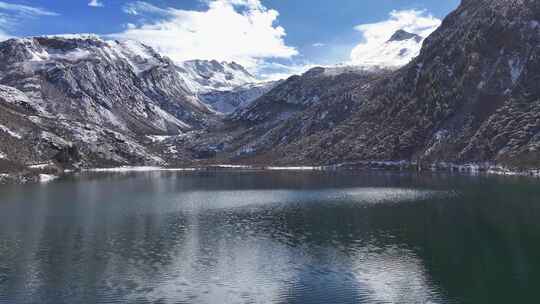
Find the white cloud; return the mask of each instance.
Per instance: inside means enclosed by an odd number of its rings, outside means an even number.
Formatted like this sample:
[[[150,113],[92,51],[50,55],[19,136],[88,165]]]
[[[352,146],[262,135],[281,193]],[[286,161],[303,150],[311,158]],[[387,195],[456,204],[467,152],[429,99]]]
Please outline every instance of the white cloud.
[[[326,44],[319,42],[315,43],[313,43],[312,46],[315,47],[322,47],[326,46]]]
[[[11,36],[4,32],[5,31],[0,30],[0,42],[7,40],[11,38]]]
[[[39,7],[35,7],[24,5],[17,4],[13,4],[2,1],[0,1],[0,41],[8,39],[13,37],[9,33],[13,31],[14,27],[18,26],[26,19],[47,16],[59,16],[59,14],[49,10]]]
[[[91,0],[88,4],[88,6],[93,7],[104,7],[104,6],[103,2],[102,2],[98,0]]]
[[[146,13],[157,14],[167,16],[173,16],[176,10],[172,9],[166,9],[160,8],[149,3],[141,1],[133,2],[127,4],[123,7],[123,11],[128,14],[133,15],[142,15]]]
[[[428,36],[440,26],[441,20],[424,11],[416,10],[403,10],[399,11],[392,11],[387,20],[375,23],[358,25],[354,28],[361,33],[363,37],[363,41],[354,48],[351,53],[351,59],[353,63],[358,64],[375,65],[390,60],[387,65],[401,65],[407,63],[407,61],[416,56],[420,49],[420,45],[411,41],[405,42],[388,47],[384,45],[392,35],[399,29],[422,36],[424,38]],[[403,57],[396,57],[401,49],[408,49],[410,55]]]
[[[5,10],[29,16],[58,16],[59,14],[48,10],[43,8],[17,4],[13,4],[1,1],[0,2],[0,10]]]
[[[200,0],[207,5],[204,11],[185,10],[158,7],[149,3],[140,1],[127,4],[124,8],[124,12],[140,18],[140,23],[136,26],[130,25],[124,32],[108,35],[116,39],[131,39],[140,41],[151,46],[176,61],[183,61],[193,59],[215,59],[221,61],[236,61],[252,70],[264,60],[270,58],[289,58],[298,54],[296,48],[286,45],[284,39],[286,33],[284,28],[275,24],[279,15],[277,11],[263,6],[259,0]],[[154,18],[152,22],[147,21],[149,16]]]

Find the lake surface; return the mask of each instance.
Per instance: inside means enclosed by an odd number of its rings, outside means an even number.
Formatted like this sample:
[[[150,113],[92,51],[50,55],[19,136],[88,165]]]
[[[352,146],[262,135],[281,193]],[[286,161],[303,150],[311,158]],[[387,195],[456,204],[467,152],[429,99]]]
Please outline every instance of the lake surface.
[[[0,303],[52,303],[336,303],[537,303],[540,283],[540,179],[379,173],[323,172],[141,172],[86,174],[41,185],[0,186]]]

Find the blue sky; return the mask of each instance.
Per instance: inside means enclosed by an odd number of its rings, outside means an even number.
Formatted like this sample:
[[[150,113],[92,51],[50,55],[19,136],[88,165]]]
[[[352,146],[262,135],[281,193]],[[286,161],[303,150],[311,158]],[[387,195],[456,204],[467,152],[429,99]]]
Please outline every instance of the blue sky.
[[[0,36],[27,36],[72,33],[96,33],[107,38],[136,39],[152,45],[176,60],[192,59],[198,55],[203,59],[236,60],[254,70],[280,68],[282,63],[293,68],[313,64],[332,64],[349,61],[352,48],[364,41],[366,33],[358,30],[358,25],[373,24],[386,25],[416,22],[420,18],[441,19],[459,5],[459,0],[240,0],[149,0],[145,1],[119,0],[0,0]],[[394,17],[393,23],[383,23],[393,19],[389,14],[393,11],[415,12]]]

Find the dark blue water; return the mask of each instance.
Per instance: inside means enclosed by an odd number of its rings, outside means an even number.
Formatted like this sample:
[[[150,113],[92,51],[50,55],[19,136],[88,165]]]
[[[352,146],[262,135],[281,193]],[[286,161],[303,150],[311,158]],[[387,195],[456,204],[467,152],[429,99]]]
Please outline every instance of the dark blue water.
[[[156,172],[125,174],[88,174],[43,185],[0,186],[0,303],[322,303],[536,303],[540,276],[540,181],[516,178],[371,173],[273,172],[207,172],[175,173]]]

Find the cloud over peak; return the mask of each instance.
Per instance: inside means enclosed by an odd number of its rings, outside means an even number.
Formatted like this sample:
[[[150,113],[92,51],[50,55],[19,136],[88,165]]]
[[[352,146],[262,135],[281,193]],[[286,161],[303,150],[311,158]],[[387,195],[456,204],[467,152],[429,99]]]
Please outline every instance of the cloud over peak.
[[[125,31],[111,35],[112,38],[137,40],[149,45],[176,61],[183,61],[193,59],[215,59],[221,61],[236,61],[252,69],[262,60],[269,58],[289,58],[299,53],[295,48],[287,45],[284,40],[286,33],[284,28],[276,24],[279,13],[275,10],[266,8],[259,0],[202,0],[206,5],[206,9],[199,11],[159,7],[143,1],[132,2],[125,5],[124,12],[140,19],[138,24],[130,25]]]
[[[91,0],[88,4],[88,6],[93,7],[104,7],[104,6],[103,2],[102,2],[98,0]]]
[[[396,66],[406,64],[409,60],[416,56],[420,50],[421,44],[414,41],[405,41],[391,45],[388,44],[388,40],[396,31],[401,30],[418,35],[425,39],[428,36],[440,26],[441,20],[435,17],[423,10],[395,10],[389,13],[389,19],[380,22],[374,23],[358,25],[354,28],[362,34],[363,41],[354,48],[351,53],[351,60],[353,64]],[[407,56],[393,56],[403,50],[407,50]]]

